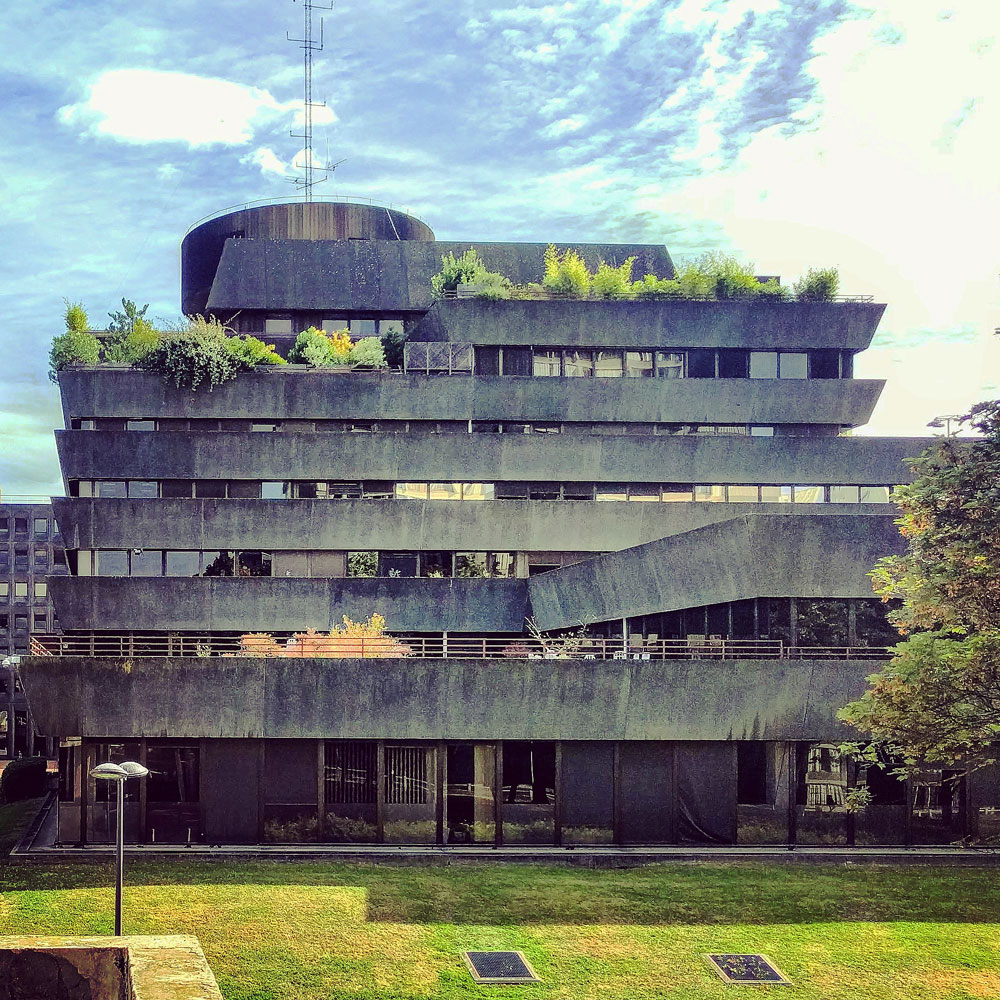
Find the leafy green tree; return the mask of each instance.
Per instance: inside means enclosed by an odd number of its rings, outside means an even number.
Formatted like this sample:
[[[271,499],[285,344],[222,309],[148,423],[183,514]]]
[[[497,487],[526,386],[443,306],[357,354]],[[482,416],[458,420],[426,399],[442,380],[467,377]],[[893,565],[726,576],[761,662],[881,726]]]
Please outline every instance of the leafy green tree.
[[[636,256],[630,256],[619,266],[610,265],[602,259],[592,280],[592,290],[594,295],[600,298],[616,299],[625,297],[630,293],[632,286],[632,269],[636,260]]]
[[[137,307],[136,303],[123,297],[122,302],[122,311],[109,312],[109,321],[107,333],[102,345],[103,360],[109,363],[128,365],[134,364],[160,344],[160,336],[145,316],[149,307],[147,302],[141,309]]]
[[[875,591],[884,600],[899,599],[902,605],[888,616],[905,639],[894,647],[894,657],[882,672],[869,678],[869,691],[841,711],[842,718],[911,765],[920,762],[973,763],[987,759],[992,742],[1000,740],[1000,400],[978,404],[961,420],[982,434],[977,439],[944,437],[911,462],[915,480],[892,494],[902,513],[897,523],[908,544],[907,553],[882,559],[871,574]]]
[[[832,301],[837,296],[839,288],[839,272],[837,268],[810,268],[805,275],[801,276],[794,285],[795,298],[800,301]]]
[[[568,247],[561,255],[555,245],[548,245],[544,257],[544,274],[542,282],[543,287],[553,293],[583,297],[590,292],[592,279],[585,261],[574,249]]]
[[[89,320],[86,312],[81,303],[74,303],[64,299],[65,309],[64,314],[65,332],[54,337],[50,348],[48,373],[50,381],[58,383],[58,372],[70,365],[77,364],[95,365],[100,361],[100,348],[97,338],[88,331]]]

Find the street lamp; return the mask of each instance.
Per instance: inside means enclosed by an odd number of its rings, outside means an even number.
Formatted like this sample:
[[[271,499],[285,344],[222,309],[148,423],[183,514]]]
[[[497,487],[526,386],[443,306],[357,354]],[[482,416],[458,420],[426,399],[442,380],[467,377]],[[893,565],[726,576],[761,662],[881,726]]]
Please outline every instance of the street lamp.
[[[945,437],[952,437],[951,428],[952,422],[959,422],[963,419],[963,415],[953,414],[938,415],[929,422],[926,426],[937,429],[945,427]]]
[[[95,778],[115,782],[117,787],[116,875],[115,926],[115,936],[122,936],[122,901],[124,858],[124,783],[129,777],[143,778],[149,774],[148,768],[139,763],[130,761],[117,764],[109,762],[100,764],[91,770],[90,775]]]

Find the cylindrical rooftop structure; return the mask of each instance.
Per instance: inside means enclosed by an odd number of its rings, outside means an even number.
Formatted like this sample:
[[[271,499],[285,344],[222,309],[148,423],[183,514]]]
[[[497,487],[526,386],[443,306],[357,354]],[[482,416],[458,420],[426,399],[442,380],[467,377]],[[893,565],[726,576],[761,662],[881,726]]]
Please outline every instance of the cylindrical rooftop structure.
[[[434,241],[433,230],[419,219],[400,211],[368,203],[336,201],[300,201],[247,206],[217,215],[193,227],[184,238],[181,247],[181,307],[184,314],[204,313],[226,239],[233,238],[283,240],[401,240]]]

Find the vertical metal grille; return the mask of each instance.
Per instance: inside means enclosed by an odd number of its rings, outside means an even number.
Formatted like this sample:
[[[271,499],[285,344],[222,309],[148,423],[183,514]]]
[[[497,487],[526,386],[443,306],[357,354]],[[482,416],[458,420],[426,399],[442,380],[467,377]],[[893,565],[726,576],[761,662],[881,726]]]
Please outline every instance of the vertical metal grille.
[[[413,746],[391,746],[386,748],[385,802],[393,804],[423,804],[427,802],[427,753],[425,747]]]
[[[376,799],[376,743],[369,741],[338,741],[325,743],[325,794],[327,803],[374,803]]]

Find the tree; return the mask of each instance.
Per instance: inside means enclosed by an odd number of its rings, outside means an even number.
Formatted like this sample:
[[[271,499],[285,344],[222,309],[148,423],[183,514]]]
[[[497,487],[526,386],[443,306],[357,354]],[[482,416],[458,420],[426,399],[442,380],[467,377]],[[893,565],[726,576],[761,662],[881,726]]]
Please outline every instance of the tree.
[[[875,592],[885,600],[899,598],[903,604],[888,617],[905,638],[895,646],[893,658],[882,672],[869,678],[869,691],[841,711],[840,717],[911,766],[923,761],[973,766],[989,759],[991,744],[1000,739],[1000,400],[977,404],[962,420],[983,435],[974,439],[943,438],[910,462],[915,480],[893,493],[902,516],[896,521],[909,546],[905,554],[881,559],[871,574]]]
[[[134,301],[122,298],[123,311],[109,312],[109,322],[106,336],[102,345],[104,360],[110,363],[129,365],[134,364],[158,347],[160,343],[159,335],[145,316],[149,307],[147,302],[140,310]]]

